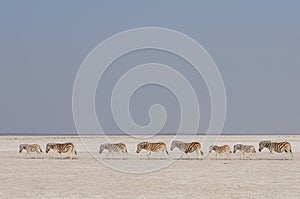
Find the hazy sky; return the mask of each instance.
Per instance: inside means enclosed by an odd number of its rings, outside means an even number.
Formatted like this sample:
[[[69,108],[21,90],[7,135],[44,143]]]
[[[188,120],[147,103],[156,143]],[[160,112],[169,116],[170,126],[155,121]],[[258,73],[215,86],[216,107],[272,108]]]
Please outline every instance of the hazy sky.
[[[216,63],[223,77],[227,95],[227,115],[223,132],[239,134],[248,133],[281,133],[296,134],[300,133],[300,94],[299,90],[300,80],[300,1],[250,1],[246,3],[239,1],[184,1],[143,1],[107,1],[103,3],[92,1],[19,1],[8,0],[0,3],[0,108],[0,133],[76,133],[72,115],[72,91],[76,73],[87,54],[99,43],[113,34],[132,28],[151,26],[170,28],[187,34],[204,46]],[[183,73],[195,88],[200,101],[201,119],[199,133],[206,130],[210,116],[210,102],[208,92],[202,79],[196,75],[194,70],[179,58],[171,54],[154,50],[145,50],[131,53],[119,59],[113,64],[97,90],[96,105],[99,120],[106,132],[120,133],[112,118],[109,101],[112,87],[118,77],[137,64],[156,62],[168,64]],[[138,90],[133,97],[130,106],[131,113],[136,122],[141,125],[149,122],[147,110],[151,104],[160,103],[164,105],[170,116],[162,132],[174,132],[178,126],[180,110],[175,97],[166,89],[154,85],[150,85]]]

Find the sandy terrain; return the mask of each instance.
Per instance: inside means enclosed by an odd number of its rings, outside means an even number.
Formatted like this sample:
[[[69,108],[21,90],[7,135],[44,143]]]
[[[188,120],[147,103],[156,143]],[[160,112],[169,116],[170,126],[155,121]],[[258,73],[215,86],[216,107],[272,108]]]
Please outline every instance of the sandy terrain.
[[[152,139],[167,142],[170,157],[163,154],[151,154],[151,160],[147,159],[145,152],[138,154],[134,153],[138,142],[123,136],[113,136],[109,138],[112,142],[124,142],[127,146],[129,153],[129,159],[124,158],[123,154],[118,154],[105,160],[106,151],[102,154],[97,153],[99,144],[107,141],[102,137],[82,137],[90,152],[89,154],[78,137],[56,136],[0,136],[0,180],[0,198],[43,198],[56,197],[63,198],[67,197],[76,198],[168,198],[277,198],[300,198],[300,136],[279,136],[221,136],[218,144],[228,144],[232,147],[236,143],[254,144],[257,149],[259,140],[270,139],[276,141],[286,140],[291,142],[295,160],[283,160],[284,154],[276,154],[276,160],[271,160],[267,150],[257,154],[260,160],[239,160],[238,154],[232,154],[232,160],[214,160],[214,153],[201,160],[195,159],[195,154],[191,154],[191,161],[186,157],[182,160],[176,160],[179,154],[178,150],[169,151],[172,136],[158,136]],[[78,155],[75,160],[70,160],[65,153],[62,159],[52,159],[52,154],[44,154],[46,142],[67,142],[74,142]],[[22,143],[37,143],[42,146],[43,154],[43,159],[34,159],[35,155],[26,158],[25,152],[19,155],[17,146]],[[208,152],[207,146],[203,150],[206,156]],[[196,140],[203,141],[203,137],[199,136]],[[182,137],[182,140],[189,140],[189,137]],[[132,172],[121,172],[120,170]]]

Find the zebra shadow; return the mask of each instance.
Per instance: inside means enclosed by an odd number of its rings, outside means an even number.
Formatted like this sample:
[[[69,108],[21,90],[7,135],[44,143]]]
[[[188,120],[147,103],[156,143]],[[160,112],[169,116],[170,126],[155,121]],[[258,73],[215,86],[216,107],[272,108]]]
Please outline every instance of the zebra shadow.
[[[27,160],[25,159],[30,160],[41,160],[46,158],[36,157],[38,158],[34,157],[24,157],[21,159],[23,159]]]
[[[106,160],[128,160],[131,158],[123,157],[124,158],[121,157],[117,158],[119,157],[114,157],[116,158],[101,158],[99,159]]]
[[[46,159],[54,160],[78,160],[78,157],[74,157],[71,159],[71,157],[57,157],[54,159],[53,157],[50,157]]]
[[[181,161],[179,160],[187,161],[191,160],[189,161],[194,161],[197,160],[195,161],[204,160],[204,158],[199,158],[201,159],[195,158],[173,158],[171,159],[176,160]]]
[[[237,159],[233,159],[232,157],[231,159],[225,159],[225,158],[223,158],[221,159],[221,158],[217,158],[216,160],[215,158],[204,158],[208,160],[212,160],[212,161],[231,161],[231,160],[237,160]],[[238,160],[239,160],[239,159]]]
[[[283,158],[277,158],[271,159],[273,158],[269,158],[265,157],[267,158],[260,158],[257,160],[263,160],[274,161],[272,160],[277,161],[286,161],[291,160],[293,159]]]
[[[172,158],[166,158],[168,157],[163,158],[159,158],[155,157],[152,158],[152,157],[148,158],[139,158],[136,160],[169,160]]]

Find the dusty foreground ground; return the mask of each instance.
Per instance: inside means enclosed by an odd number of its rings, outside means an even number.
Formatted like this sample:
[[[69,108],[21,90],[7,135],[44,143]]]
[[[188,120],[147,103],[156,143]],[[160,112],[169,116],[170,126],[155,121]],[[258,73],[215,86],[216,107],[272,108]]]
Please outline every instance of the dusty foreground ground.
[[[102,137],[87,137],[81,138],[91,153],[87,151],[78,137],[54,136],[1,136],[0,141],[0,198],[50,198],[54,197],[63,198],[138,198],[250,198],[300,198],[300,136],[221,136],[218,144],[228,144],[232,147],[237,143],[253,144],[257,149],[259,140],[270,139],[276,141],[288,140],[291,144],[294,154],[294,160],[283,160],[284,154],[276,154],[276,160],[271,160],[267,150],[257,154],[260,160],[239,160],[238,154],[232,154],[232,160],[214,160],[214,153],[201,160],[195,159],[195,154],[191,154],[191,161],[186,157],[182,160],[175,161],[179,154],[177,150],[170,151],[170,141],[174,138],[170,136],[159,136],[152,139],[158,141],[163,141],[167,143],[170,156],[163,154],[151,154],[152,159],[148,160],[144,151],[141,155],[135,153],[137,141],[125,136],[119,137],[115,136],[109,138],[111,142],[126,142],[129,153],[129,159],[124,158],[123,154],[118,154],[105,160],[106,152],[102,154],[97,153],[99,144],[108,141]],[[44,154],[46,142],[67,142],[69,141],[75,144],[78,155],[74,161],[66,157],[70,154],[64,154],[62,159],[52,159],[52,154]],[[25,152],[19,155],[17,146],[22,143],[37,143],[41,145],[43,152],[43,159],[34,159],[35,155],[26,158]],[[203,150],[207,156],[208,150],[204,143]],[[197,137],[197,141],[204,142],[204,137]],[[188,142],[189,137],[177,138]]]

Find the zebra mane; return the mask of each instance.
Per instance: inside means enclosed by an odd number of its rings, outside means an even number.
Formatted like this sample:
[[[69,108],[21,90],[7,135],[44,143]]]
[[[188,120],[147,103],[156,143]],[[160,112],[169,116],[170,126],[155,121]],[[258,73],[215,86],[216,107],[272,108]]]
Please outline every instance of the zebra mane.
[[[48,147],[48,145],[51,149],[57,144],[54,143],[49,143],[45,146]]]
[[[24,149],[29,145],[27,144],[20,144],[19,147],[20,151],[22,149]]]
[[[234,145],[234,148],[240,149],[245,145],[241,144],[238,144]]]
[[[210,153],[212,150],[215,150],[216,145],[210,145],[209,149]]]
[[[182,144],[184,142],[175,140],[171,142],[175,144],[175,145],[178,144]]]
[[[147,142],[142,142],[139,144],[142,148],[147,147],[145,146],[149,143]]]
[[[110,144],[109,143],[106,143],[102,144],[99,146],[105,149],[107,149],[108,148]]]
[[[259,142],[259,145],[263,145],[264,147],[269,148],[271,144],[271,141],[269,140],[267,141],[263,141]]]

